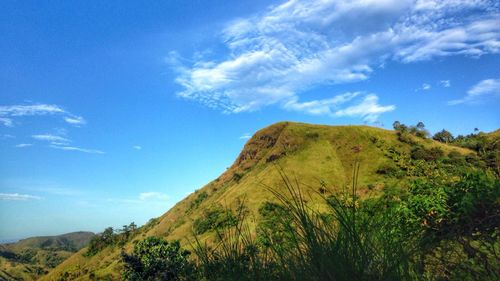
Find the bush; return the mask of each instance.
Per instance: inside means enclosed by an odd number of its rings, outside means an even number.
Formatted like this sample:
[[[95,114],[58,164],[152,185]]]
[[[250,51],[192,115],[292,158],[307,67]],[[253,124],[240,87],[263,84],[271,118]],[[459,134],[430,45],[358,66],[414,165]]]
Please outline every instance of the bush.
[[[202,217],[195,220],[193,224],[193,227],[195,234],[202,234],[208,231],[226,228],[227,227],[236,225],[237,222],[235,217],[230,209],[225,210],[220,206],[211,209],[207,209],[204,213]]]
[[[400,178],[404,176],[404,172],[397,166],[395,164],[389,163],[384,163],[386,164],[382,164],[377,170],[376,173],[387,176],[392,177]]]
[[[194,209],[196,209],[208,196],[207,192],[203,191],[204,192],[200,192],[196,198],[192,202],[189,208],[189,210]]]
[[[114,231],[112,227],[107,227],[103,232],[103,233],[96,235],[90,240],[85,256],[89,257],[92,256],[96,254],[106,247],[112,245],[116,242],[116,237],[114,233]]]
[[[409,133],[405,132],[398,132],[398,140],[404,143],[410,144],[411,145],[415,145],[417,143],[414,138],[414,136]]]
[[[179,241],[168,242],[162,238],[154,237],[149,237],[135,244],[133,252],[131,255],[122,252],[122,260],[124,264],[124,270],[122,274],[124,280],[138,281],[155,280],[187,280],[190,273],[190,264],[188,258],[191,252],[181,249]]]
[[[416,160],[435,161],[444,156],[444,154],[443,150],[437,147],[433,147],[429,149],[427,149],[421,146],[418,146],[413,149],[412,148],[411,155],[412,159]]]

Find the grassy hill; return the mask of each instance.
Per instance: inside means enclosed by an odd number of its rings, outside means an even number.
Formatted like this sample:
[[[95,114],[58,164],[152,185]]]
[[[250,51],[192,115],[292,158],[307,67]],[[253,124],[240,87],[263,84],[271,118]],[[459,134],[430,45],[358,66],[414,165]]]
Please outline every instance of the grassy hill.
[[[34,280],[43,275],[79,250],[87,245],[90,240],[95,234],[91,232],[74,232],[56,236],[51,236],[33,237],[21,240],[15,243],[4,244],[0,245],[0,280]]]
[[[408,180],[423,173],[432,173],[432,171],[410,171],[406,162],[415,152],[415,147],[419,147],[422,151],[439,151],[440,155],[474,155],[474,151],[410,135],[403,138],[394,131],[366,126],[328,126],[286,122],[281,122],[260,130],[249,139],[232,166],[217,178],[178,203],[161,217],[153,219],[146,225],[142,227],[121,247],[117,246],[107,247],[91,257],[85,255],[86,249],[80,250],[39,280],[56,280],[60,277],[65,277],[69,280],[87,280],[95,278],[118,280],[121,268],[120,259],[120,250],[130,251],[136,241],[151,236],[165,237],[169,240],[179,239],[183,245],[188,247],[194,232],[198,233],[200,239],[209,243],[215,239],[209,225],[201,228],[208,218],[207,214],[220,214],[224,208],[235,209],[243,202],[249,214],[249,226],[253,230],[259,218],[259,208],[266,202],[276,200],[265,186],[275,187],[279,191],[282,180],[279,173],[280,169],[301,182],[305,193],[310,194],[310,205],[316,204],[317,191],[322,186],[327,187],[327,192],[334,193],[339,192],[351,184],[354,165],[359,162],[358,195],[365,198],[378,196],[385,187],[394,186],[404,189]],[[397,171],[405,169],[404,177],[397,176]]]

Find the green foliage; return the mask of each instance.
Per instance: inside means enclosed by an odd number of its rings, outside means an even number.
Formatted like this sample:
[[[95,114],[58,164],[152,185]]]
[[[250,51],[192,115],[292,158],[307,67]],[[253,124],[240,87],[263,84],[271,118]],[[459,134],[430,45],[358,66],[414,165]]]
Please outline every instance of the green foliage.
[[[51,268],[55,268],[58,265],[63,262],[65,258],[61,257],[62,256],[57,255],[53,252],[49,252],[45,257],[44,263],[47,267]]]
[[[405,175],[404,171],[403,171],[396,165],[392,163],[386,163],[384,164],[383,164],[378,168],[376,172],[379,174],[385,175],[390,177],[401,178]]]
[[[259,213],[261,217],[257,227],[257,242],[264,247],[269,247],[273,244],[279,245],[284,248],[289,248],[293,246],[289,243],[286,242],[290,240],[290,237],[286,237],[289,232],[287,231],[294,227],[292,217],[282,205],[270,202],[264,202],[259,209]]]
[[[452,134],[448,131],[444,129],[443,130],[434,134],[432,138],[437,141],[444,143],[450,143],[454,141],[454,138]]]
[[[399,122],[400,121],[395,121],[393,124],[393,128],[397,131],[399,138],[399,140],[406,143],[413,144],[414,142],[410,136],[414,136],[425,139],[429,137],[429,133],[425,128],[425,126],[423,122],[418,122],[416,126],[406,126],[406,125]]]
[[[328,208],[326,212],[319,212],[308,207],[298,183],[282,175],[285,194],[273,188],[269,188],[280,204],[266,202],[259,209],[262,220],[258,227],[263,230],[264,238],[272,243],[261,243],[261,239],[253,240],[244,226],[243,219],[239,217],[237,226],[226,230],[225,239],[213,249],[198,245],[194,252],[198,258],[196,266],[200,275],[198,280],[406,280],[412,279],[414,272],[410,262],[414,241],[407,236],[403,229],[397,227],[398,220],[394,219],[394,208],[388,208],[381,204],[359,209],[355,193],[357,181],[353,182],[352,204],[345,204],[345,200],[340,200],[336,197],[324,198],[324,203]]]
[[[35,259],[37,252],[36,250],[31,248],[26,248],[28,249],[25,249],[20,253],[18,258],[20,262],[27,263],[32,263],[36,262]]]
[[[128,225],[124,225],[121,230],[115,233],[114,229],[111,227],[106,228],[103,232],[93,237],[90,241],[84,256],[89,257],[93,256],[107,247],[116,245],[123,246],[128,241],[136,234],[137,230],[137,225],[133,222]]]
[[[198,193],[197,197],[191,202],[189,209],[190,210],[198,208],[198,207],[208,196],[207,192],[203,191],[199,193]]]
[[[169,281],[182,280],[186,280],[190,272],[190,265],[188,261],[189,252],[181,248],[179,241],[168,242],[162,238],[154,237],[149,237],[144,240],[139,241],[134,247],[133,253],[130,255],[122,252],[122,260],[124,264],[123,279],[126,280],[142,281],[151,280],[164,280]]]
[[[478,153],[478,157],[484,164],[487,167],[497,174],[497,176],[500,176],[500,139],[497,135],[499,134],[490,136],[484,133],[480,132],[476,134],[471,134],[464,136],[459,136],[451,143],[461,147],[468,148],[477,152]],[[467,161],[473,161],[477,162],[478,159],[470,159]]]
[[[500,184],[499,180],[483,172],[476,172],[462,177],[458,182],[443,184],[442,182],[425,179],[416,181],[410,186],[409,195],[400,205],[399,210],[402,216],[402,227],[423,233],[420,244],[420,254],[433,261],[431,267],[442,267],[439,271],[446,278],[453,276],[458,276],[483,280],[497,280],[500,275],[500,266],[498,266],[497,255],[500,246],[498,239],[500,220],[500,208],[499,204],[500,194]],[[443,255],[448,256],[454,256],[454,258],[446,260],[440,259]]]
[[[233,226],[237,223],[235,217],[230,209],[224,209],[220,206],[217,206],[206,210],[201,218],[196,219],[193,224],[193,229],[196,234],[202,234],[208,231],[220,229],[227,227]]]
[[[444,156],[444,154],[443,150],[438,147],[433,147],[429,149],[427,149],[422,146],[417,146],[412,149],[411,153],[411,157],[415,160],[435,161],[439,159]]]

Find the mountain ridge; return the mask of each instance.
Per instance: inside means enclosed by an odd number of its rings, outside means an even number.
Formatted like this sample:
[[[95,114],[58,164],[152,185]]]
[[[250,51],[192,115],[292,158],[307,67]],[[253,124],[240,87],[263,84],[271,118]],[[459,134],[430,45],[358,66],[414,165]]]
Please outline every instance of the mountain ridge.
[[[248,140],[232,165],[217,178],[177,203],[159,218],[153,219],[139,230],[135,237],[122,248],[126,251],[130,251],[134,241],[150,236],[160,236],[171,240],[179,238],[184,245],[189,245],[188,241],[193,235],[193,225],[216,205],[234,209],[243,200],[252,216],[258,217],[258,209],[263,202],[272,200],[272,196],[263,186],[279,186],[280,178],[276,166],[292,174],[303,182],[311,186],[318,186],[322,182],[329,186],[332,191],[337,191],[348,185],[352,179],[352,169],[355,163],[360,163],[360,195],[365,196],[375,196],[385,186],[397,184],[401,180],[390,178],[377,172],[380,166],[395,162],[386,155],[385,147],[393,147],[403,153],[409,154],[414,143],[426,148],[436,147],[447,153],[454,151],[464,155],[474,153],[468,149],[452,146],[429,139],[423,139],[411,136],[412,145],[400,140],[396,131],[366,126],[334,126],[287,122],[279,122],[258,131]],[[84,257],[84,248],[39,280],[51,280],[69,273],[74,280],[87,280],[90,273],[101,278],[118,279],[121,266],[119,260],[120,249],[109,247],[91,257]],[[214,235],[208,231],[199,235],[200,239],[210,241]]]

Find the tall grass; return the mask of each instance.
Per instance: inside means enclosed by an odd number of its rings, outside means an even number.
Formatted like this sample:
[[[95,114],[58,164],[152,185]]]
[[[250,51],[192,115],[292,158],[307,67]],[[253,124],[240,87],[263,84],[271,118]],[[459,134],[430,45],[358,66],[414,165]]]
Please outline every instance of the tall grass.
[[[397,220],[389,207],[383,208],[378,212],[363,212],[356,195],[359,164],[353,170],[352,184],[349,188],[348,197],[336,196],[327,197],[320,193],[325,208],[311,208],[304,193],[307,188],[302,185],[297,178],[291,178],[278,168],[282,183],[280,187],[265,186],[273,195],[287,214],[278,218],[275,225],[260,229],[259,234],[265,236],[266,243],[259,243],[259,239],[248,229],[243,211],[238,212],[238,225],[217,232],[219,243],[211,247],[201,243],[196,236],[193,243],[194,253],[197,258],[198,278],[204,280],[354,280],[410,280],[417,279],[412,260],[415,244],[405,232],[397,227]]]

